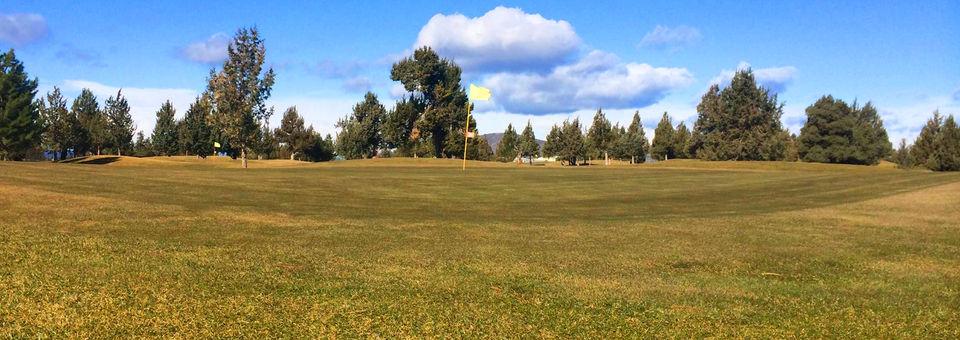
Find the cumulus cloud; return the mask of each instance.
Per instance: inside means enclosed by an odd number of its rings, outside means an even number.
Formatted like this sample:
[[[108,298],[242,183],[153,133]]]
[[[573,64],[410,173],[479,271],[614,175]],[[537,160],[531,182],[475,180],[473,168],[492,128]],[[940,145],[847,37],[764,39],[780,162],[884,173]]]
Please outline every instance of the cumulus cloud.
[[[216,33],[203,41],[195,42],[188,45],[182,49],[182,55],[189,60],[202,63],[214,63],[224,61],[227,57],[227,49],[231,41],[230,37],[224,33]]]
[[[581,41],[570,24],[562,20],[549,20],[538,14],[528,14],[517,8],[497,7],[481,16],[472,19],[460,14],[445,15],[441,14],[434,15],[420,31],[414,47],[429,46],[438,51],[441,55],[452,58],[466,70],[494,71],[528,69],[533,68],[548,69],[552,66],[562,63],[578,51]]]
[[[756,80],[759,84],[774,93],[782,93],[790,83],[792,83],[798,72],[798,68],[791,66],[784,66],[782,67],[760,68],[752,68],[753,73]],[[751,65],[742,60],[735,70],[724,70],[716,77],[711,80],[710,85],[718,84],[722,87],[729,85],[736,71],[751,69]]]
[[[482,82],[494,91],[495,101],[507,111],[537,114],[568,112],[580,109],[644,107],[655,103],[667,95],[670,91],[690,85],[693,81],[692,73],[683,68],[668,68],[656,67],[646,64],[621,62],[615,55],[599,51],[593,51],[575,63],[556,67],[547,74],[502,72],[487,76]]]
[[[0,14],[0,41],[16,45],[23,45],[37,40],[46,35],[48,29],[45,18],[38,14]]]
[[[195,90],[189,89],[165,88],[148,88],[122,87],[122,95],[127,98],[131,108],[131,113],[138,128],[148,135],[152,132],[156,118],[155,113],[165,101],[170,100],[177,110],[177,116],[181,118],[199,93]],[[62,85],[65,91],[78,92],[85,88],[90,89],[98,98],[101,104],[108,98],[116,95],[121,88],[92,81],[84,80],[65,80]]]
[[[681,25],[673,28],[665,26],[657,25],[654,29],[646,34],[639,44],[643,47],[664,48],[677,49],[695,44],[701,40],[702,36],[699,30],[693,27]]]

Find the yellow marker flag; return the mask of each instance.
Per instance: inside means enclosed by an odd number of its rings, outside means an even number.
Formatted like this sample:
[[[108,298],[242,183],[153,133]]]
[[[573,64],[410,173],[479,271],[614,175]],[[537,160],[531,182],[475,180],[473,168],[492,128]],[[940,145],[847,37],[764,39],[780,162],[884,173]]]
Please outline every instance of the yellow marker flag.
[[[476,100],[487,101],[491,97],[491,93],[489,89],[484,87],[477,86],[473,84],[470,84],[469,91],[469,96],[471,100],[478,101]]]
[[[221,144],[218,142],[214,142],[213,144],[215,148],[217,148],[221,147]]]

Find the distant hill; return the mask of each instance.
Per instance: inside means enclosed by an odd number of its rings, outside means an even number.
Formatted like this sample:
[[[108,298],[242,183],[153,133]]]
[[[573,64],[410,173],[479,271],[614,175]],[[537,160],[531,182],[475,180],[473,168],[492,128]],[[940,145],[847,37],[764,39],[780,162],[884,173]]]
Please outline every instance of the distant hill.
[[[492,148],[495,151],[504,133],[489,133],[481,135],[481,137],[485,138]],[[545,142],[544,140],[536,139],[537,142],[542,149]]]

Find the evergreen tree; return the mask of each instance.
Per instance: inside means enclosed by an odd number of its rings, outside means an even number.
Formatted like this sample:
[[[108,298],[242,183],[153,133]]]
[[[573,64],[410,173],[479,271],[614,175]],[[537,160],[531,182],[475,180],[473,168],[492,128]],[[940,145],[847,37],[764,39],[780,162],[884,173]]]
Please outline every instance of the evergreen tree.
[[[649,147],[638,111],[634,115],[632,121],[623,137],[624,139],[624,156],[631,158],[631,164],[641,163],[645,161]]]
[[[50,149],[56,152],[55,159],[61,160],[66,158],[67,154],[67,150],[73,146],[71,136],[72,132],[71,119],[66,100],[58,87],[54,87],[52,91],[48,92],[45,99],[42,103],[40,111],[45,123],[43,138]]]
[[[336,126],[342,130],[337,137],[336,143],[337,153],[347,159],[364,158],[370,158],[377,155],[378,151],[382,145],[381,125],[386,115],[386,110],[373,92],[367,92],[363,101],[355,105],[351,115],[340,120]]]
[[[924,166],[929,168],[928,164],[936,148],[936,143],[943,121],[942,117],[938,111],[933,111],[933,117],[928,120],[911,148],[911,155],[915,163],[920,166]]]
[[[676,129],[673,140],[674,145],[673,148],[675,158],[690,158],[688,151],[690,147],[692,138],[690,130],[686,126],[684,122],[680,122]]]
[[[860,109],[856,104],[850,106],[843,101],[830,96],[825,96],[806,109],[807,119],[798,140],[798,156],[805,161],[814,162],[854,164],[876,164],[891,152],[890,142],[874,107],[870,103]]]
[[[655,130],[655,134],[651,146],[651,155],[658,160],[666,160],[676,158],[675,148],[675,131],[671,119],[665,111]]]
[[[625,141],[626,130],[617,123],[611,128],[611,141],[609,145],[609,157],[614,159],[621,160],[626,156],[626,147],[624,143]]]
[[[313,126],[311,126],[306,129],[307,140],[306,138],[307,146],[304,151],[305,160],[313,162],[331,161],[335,156],[335,146],[332,138],[329,134],[323,139],[320,134],[314,130]]]
[[[555,157],[559,155],[562,145],[562,131],[560,127],[556,124],[552,126],[552,127],[546,138],[545,142],[542,149],[542,154],[546,157]]]
[[[176,154],[179,148],[178,143],[178,134],[177,123],[174,117],[176,112],[169,100],[162,105],[160,110],[156,114],[156,124],[151,139],[153,149],[156,154],[166,156],[171,156]]]
[[[419,115],[424,109],[422,98],[413,96],[409,97],[404,96],[395,105],[393,109],[388,112],[382,125],[382,130],[381,134],[383,138],[385,146],[390,149],[395,149],[398,154],[402,156],[412,156],[416,141],[413,135]]]
[[[483,161],[490,161],[494,160],[494,152],[491,146],[488,142],[486,138],[479,136],[479,132],[477,131],[478,137],[473,140],[476,140],[476,145],[469,150],[476,150],[468,152],[468,159]]]
[[[285,112],[279,128],[274,133],[279,143],[281,143],[284,151],[289,154],[290,160],[300,159],[301,154],[305,157],[305,151],[315,143],[311,140],[312,136],[308,134],[305,126],[304,119],[300,116],[296,107],[290,107]]]
[[[799,160],[799,154],[798,135],[792,134],[785,130],[782,132],[786,141],[786,145],[784,153],[784,161],[795,162]]]
[[[561,131],[560,138],[560,145],[557,156],[561,163],[565,162],[569,165],[577,166],[586,157],[586,149],[581,125],[578,118],[571,122],[568,120],[564,121]]]
[[[210,117],[212,109],[212,105],[209,98],[205,96],[201,96],[196,98],[187,111],[183,120],[183,125],[185,130],[185,134],[182,147],[190,154],[194,154],[200,158],[204,158],[214,152],[214,147],[210,129],[207,122]]]
[[[960,128],[955,120],[953,115],[949,115],[944,121],[937,135],[934,151],[927,163],[928,168],[935,171],[960,171]]]
[[[43,126],[37,104],[34,100],[38,83],[36,79],[30,80],[22,64],[16,57],[14,52],[11,48],[8,52],[0,54],[0,160],[21,160],[27,157],[31,150],[35,150],[40,144],[43,131]]]
[[[914,167],[914,162],[912,157],[910,154],[910,147],[907,145],[905,137],[900,142],[899,146],[895,153],[894,158],[894,162],[897,164],[898,168],[904,169],[908,169]]]
[[[267,108],[265,102],[270,96],[275,77],[273,69],[263,70],[265,59],[265,46],[256,28],[241,28],[236,34],[227,49],[228,57],[219,72],[211,72],[208,83],[208,91],[211,96],[213,105],[212,126],[219,131],[216,137],[222,137],[230,147],[239,150],[243,168],[247,168],[247,150],[256,143],[263,123],[269,120],[272,111]]]
[[[520,155],[519,142],[519,136],[510,123],[508,126],[501,137],[496,149],[496,157],[498,161],[505,162],[510,162],[515,160]]]
[[[609,152],[612,141],[611,128],[611,123],[605,116],[601,109],[599,109],[595,115],[591,126],[587,133],[586,143],[589,147],[588,153],[590,158],[598,158],[603,157],[605,161],[604,164],[609,166]]]
[[[855,137],[859,150],[860,158],[865,160],[864,164],[876,164],[882,159],[889,157],[893,151],[892,146],[882,120],[879,115],[877,110],[870,101],[862,107],[858,107],[855,103],[852,110],[857,114],[858,122]]]
[[[449,154],[454,155],[458,150],[444,150],[448,135],[452,130],[461,129],[465,125],[467,113],[467,94],[460,84],[461,78],[461,69],[453,61],[441,58],[429,47],[421,47],[415,51],[413,55],[393,64],[391,71],[391,79],[402,83],[405,89],[422,104],[420,111],[416,120],[419,138],[429,138],[433,146],[433,156],[442,157]]]
[[[154,156],[149,138],[145,138],[143,131],[138,131],[136,139],[133,145],[133,155],[137,157],[145,157]]]
[[[96,97],[89,89],[83,88],[81,93],[74,101],[71,108],[71,114],[76,123],[73,127],[74,152],[76,156],[83,156],[95,148],[93,135],[98,132],[102,120],[98,102]]]
[[[713,85],[703,97],[697,108],[699,116],[694,128],[696,137],[692,141],[695,153],[699,158],[709,160],[783,160],[786,144],[780,119],[783,112],[783,104],[777,103],[777,96],[765,88],[758,86],[751,70],[740,70],[734,76],[730,85],[721,90],[718,85]]]
[[[528,123],[519,138],[518,146],[521,156],[527,158],[529,162],[532,166],[534,157],[539,157],[540,153],[540,147],[536,140],[535,134],[530,121],[528,119]]]
[[[135,128],[129,105],[127,99],[123,97],[120,90],[115,97],[110,97],[105,103],[104,111],[107,124],[107,133],[110,143],[115,149],[119,157],[125,151],[129,152],[132,146],[134,132]]]

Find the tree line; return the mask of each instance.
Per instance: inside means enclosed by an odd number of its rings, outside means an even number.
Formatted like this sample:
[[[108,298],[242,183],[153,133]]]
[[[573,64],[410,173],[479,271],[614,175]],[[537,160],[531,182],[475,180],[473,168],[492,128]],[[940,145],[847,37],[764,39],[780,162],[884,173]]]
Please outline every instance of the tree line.
[[[599,108],[588,129],[576,118],[553,125],[541,149],[529,121],[520,134],[509,124],[495,150],[474,130],[475,138],[464,139],[463,125],[476,126],[461,80],[461,69],[454,61],[441,57],[429,47],[423,47],[392,65],[390,79],[401,83],[407,92],[389,109],[370,91],[335,125],[339,133],[323,137],[311,126],[307,126],[295,107],[287,108],[277,129],[270,129],[268,121],[275,109],[266,105],[276,76],[272,69],[264,69],[265,49],[256,27],[238,30],[228,47],[227,58],[219,68],[210,71],[205,91],[196,98],[181,120],[169,100],[158,109],[155,129],[149,137],[136,130],[122,89],[101,104],[89,89],[83,89],[69,106],[58,87],[36,100],[37,79],[30,79],[12,49],[0,55],[0,160],[38,159],[45,150],[55,158],[110,153],[139,156],[168,155],[194,155],[202,157],[218,152],[241,159],[245,168],[248,156],[314,161],[384,157],[420,157],[461,158],[466,140],[469,160],[529,161],[538,156],[555,157],[561,164],[578,165],[602,159],[607,165],[612,158],[642,164],[648,157],[657,160],[688,158],[716,161],[801,161],[872,165],[886,158],[905,168],[922,167],[939,171],[960,170],[960,134],[953,116],[942,117],[938,112],[929,120],[911,147],[903,140],[895,153],[876,108],[869,102],[861,106],[826,95],[805,109],[807,118],[799,136],[790,134],[782,124],[783,106],[775,94],[758,84],[751,70],[738,70],[727,86],[712,85],[697,104],[697,118],[691,130],[684,121],[676,125],[666,111],[657,125],[652,142],[647,139],[637,111],[629,125],[612,124]]]

